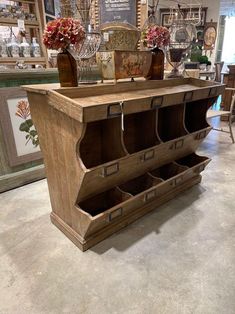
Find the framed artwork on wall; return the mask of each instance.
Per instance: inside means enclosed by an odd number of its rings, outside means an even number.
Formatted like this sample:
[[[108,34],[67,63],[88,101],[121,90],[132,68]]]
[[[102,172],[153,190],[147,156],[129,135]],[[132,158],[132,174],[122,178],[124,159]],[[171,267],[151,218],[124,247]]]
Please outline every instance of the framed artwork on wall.
[[[161,16],[161,25],[165,27],[170,27],[171,23],[171,14],[169,13],[162,13]]]
[[[171,23],[171,18],[170,9],[160,9],[160,21],[161,25],[166,27],[170,27]],[[196,20],[197,19],[199,19],[199,16],[198,9],[192,8],[191,11],[188,9],[190,8],[182,8],[181,11],[185,19],[188,15],[190,13],[190,17]],[[203,7],[201,11],[201,21],[200,23],[196,25],[196,27],[200,27],[205,25],[206,21],[207,7]]]
[[[215,44],[217,35],[217,23],[212,21],[208,23],[206,23],[204,33],[204,49],[207,50],[213,50],[215,48]]]
[[[55,19],[55,17],[50,16],[46,15],[45,17],[46,19],[46,23],[47,23]]]
[[[54,0],[44,0],[44,3],[45,13],[51,15],[55,16],[55,7]]]
[[[42,159],[42,155],[38,144],[38,140],[37,133],[34,127],[33,123],[31,119],[29,105],[26,93],[18,88],[8,88],[4,93],[0,100],[0,120],[3,136],[5,143],[8,157],[9,165],[12,166],[16,166],[25,163],[37,160]]]

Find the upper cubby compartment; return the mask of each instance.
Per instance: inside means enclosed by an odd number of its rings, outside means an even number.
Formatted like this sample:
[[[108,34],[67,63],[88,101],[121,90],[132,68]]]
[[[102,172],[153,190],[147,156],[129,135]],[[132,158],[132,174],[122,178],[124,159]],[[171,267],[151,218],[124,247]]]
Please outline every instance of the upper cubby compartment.
[[[187,132],[184,126],[184,104],[179,104],[179,105],[163,107],[158,110],[158,119],[157,126],[158,134],[160,138],[163,142],[166,142],[178,138],[187,134]]]
[[[124,143],[126,148],[129,153],[134,153],[151,147],[156,145],[160,143],[160,142],[156,134],[156,110],[147,110],[149,111],[138,112],[140,113],[129,114],[124,116]]]
[[[209,124],[207,123],[206,116],[207,111],[215,102],[217,98],[218,97],[213,97],[211,98],[203,99],[186,103],[185,114],[185,124],[186,128],[190,133],[198,131],[205,128],[209,127]]]
[[[115,160],[122,157],[126,155],[125,150],[122,143],[121,118],[120,116],[111,119],[96,121],[88,123],[87,124],[84,136],[79,146],[80,156],[81,159],[86,168],[90,168],[95,167],[110,161]]]

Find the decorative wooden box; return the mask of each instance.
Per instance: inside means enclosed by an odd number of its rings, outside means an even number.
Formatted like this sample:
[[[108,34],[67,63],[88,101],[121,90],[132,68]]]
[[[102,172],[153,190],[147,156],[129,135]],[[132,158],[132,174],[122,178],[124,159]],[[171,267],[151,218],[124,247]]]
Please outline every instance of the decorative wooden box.
[[[52,207],[51,221],[83,251],[87,249],[161,204],[173,198],[179,193],[201,181],[200,173],[211,159],[196,155],[195,151],[211,129],[206,120],[206,112],[224,90],[224,86],[214,82],[187,78],[174,80],[130,82],[113,85],[103,84],[96,86],[72,88],[58,88],[48,85],[26,86],[33,119],[39,134],[40,143],[44,158]]]
[[[151,51],[124,51],[114,50],[116,51],[111,51],[97,52],[96,57],[99,68],[103,79],[113,79],[115,80],[127,78],[147,77],[150,70],[152,59],[152,55]]]

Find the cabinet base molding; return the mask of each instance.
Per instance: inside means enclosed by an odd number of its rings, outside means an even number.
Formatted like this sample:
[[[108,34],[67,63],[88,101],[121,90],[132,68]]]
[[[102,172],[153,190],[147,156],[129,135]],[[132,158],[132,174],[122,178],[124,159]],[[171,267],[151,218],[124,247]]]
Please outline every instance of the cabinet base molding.
[[[82,238],[78,233],[67,224],[57,215],[53,211],[51,214],[51,222],[71,240],[77,247],[83,251],[85,251],[96,244],[100,242],[114,233],[125,227],[144,215],[151,211],[152,211],[164,203],[172,199],[179,194],[184,191],[201,182],[201,175],[198,175],[176,187],[167,193],[154,200],[147,205],[136,209],[135,211],[128,214],[123,217],[117,219],[117,221],[102,229],[86,239]]]

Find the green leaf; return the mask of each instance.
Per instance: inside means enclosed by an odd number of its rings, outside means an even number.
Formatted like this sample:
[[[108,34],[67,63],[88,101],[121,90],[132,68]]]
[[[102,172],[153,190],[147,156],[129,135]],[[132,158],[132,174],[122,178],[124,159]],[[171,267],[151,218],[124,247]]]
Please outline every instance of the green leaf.
[[[32,119],[27,119],[26,121],[27,123],[29,128],[33,126],[33,122]]]
[[[27,123],[27,121],[26,121],[22,123],[21,122],[19,129],[21,131],[25,132],[29,132],[30,128]]]
[[[35,136],[37,136],[37,131],[36,130],[32,130],[28,133],[30,133],[30,135],[34,137]]]

